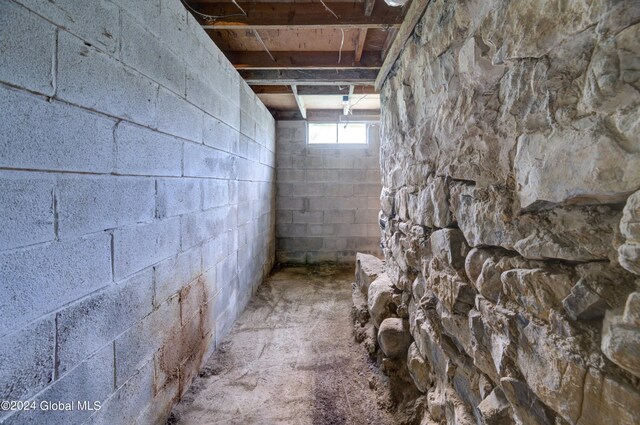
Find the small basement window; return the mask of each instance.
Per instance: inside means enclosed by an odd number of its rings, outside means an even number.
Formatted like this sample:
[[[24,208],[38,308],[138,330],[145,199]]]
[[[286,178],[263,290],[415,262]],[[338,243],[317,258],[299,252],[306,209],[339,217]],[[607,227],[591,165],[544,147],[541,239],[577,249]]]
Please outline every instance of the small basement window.
[[[321,145],[342,144],[340,145],[351,144],[367,145],[368,141],[367,123],[361,122],[337,123],[314,123],[308,123],[308,144]]]

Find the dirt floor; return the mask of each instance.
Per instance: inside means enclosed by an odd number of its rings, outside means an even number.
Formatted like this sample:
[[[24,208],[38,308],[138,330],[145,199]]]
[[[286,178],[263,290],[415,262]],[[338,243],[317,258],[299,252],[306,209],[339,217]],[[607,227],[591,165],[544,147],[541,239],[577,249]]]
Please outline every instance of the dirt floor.
[[[351,286],[354,270],[329,266],[311,267],[295,267],[285,268],[276,273],[263,284],[229,335],[209,361],[202,372],[170,417],[169,423],[185,425],[224,424],[277,424],[314,425],[347,424],[351,425],[370,424],[382,425],[395,423],[389,411],[390,402],[385,376],[381,374],[362,346],[355,342],[352,334],[353,324],[351,317]]]

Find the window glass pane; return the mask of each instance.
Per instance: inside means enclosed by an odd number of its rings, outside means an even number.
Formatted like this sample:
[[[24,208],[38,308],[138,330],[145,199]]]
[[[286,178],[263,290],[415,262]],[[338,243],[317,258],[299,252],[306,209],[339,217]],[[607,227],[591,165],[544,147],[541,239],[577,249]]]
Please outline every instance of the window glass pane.
[[[308,144],[319,144],[326,143],[333,144],[337,143],[336,124],[314,123],[309,123],[308,128],[309,133],[308,140]]]
[[[365,123],[350,123],[346,124],[340,123],[338,126],[338,143],[345,144],[367,144],[367,127]]]

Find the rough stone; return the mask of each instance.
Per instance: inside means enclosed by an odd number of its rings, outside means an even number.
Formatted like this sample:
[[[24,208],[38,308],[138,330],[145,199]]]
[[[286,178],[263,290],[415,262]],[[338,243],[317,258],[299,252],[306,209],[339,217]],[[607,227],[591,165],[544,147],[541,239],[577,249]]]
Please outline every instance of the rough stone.
[[[414,341],[409,347],[407,354],[407,365],[409,373],[414,383],[420,392],[426,393],[432,384],[431,377],[431,372],[429,364],[425,360],[420,353]]]
[[[627,240],[618,249],[618,260],[623,267],[633,273],[640,274],[640,191],[637,191],[627,199],[620,222],[620,231],[622,235]]]
[[[397,309],[397,305],[393,299],[393,295],[398,290],[394,288],[386,273],[382,273],[377,279],[373,281],[369,287],[368,296],[368,307],[370,315],[374,325],[379,328],[383,320],[393,316]]]
[[[624,312],[620,309],[607,311],[603,322],[601,346],[603,353],[612,361],[621,367],[627,370],[636,376],[640,377],[640,356],[637,355],[640,351],[640,325],[639,327],[636,320],[628,320],[635,315],[627,310],[637,309],[635,300],[631,300]]]
[[[387,357],[394,358],[405,356],[411,342],[411,338],[408,321],[398,318],[386,318],[381,324],[378,331],[378,342],[382,350]]]
[[[376,257],[372,255],[361,253],[356,253],[356,283],[364,295],[367,295],[369,286],[378,276],[384,272],[384,263]]]
[[[484,424],[489,425],[508,425],[512,423],[511,416],[510,405],[504,394],[500,388],[495,388],[478,406],[478,410]]]

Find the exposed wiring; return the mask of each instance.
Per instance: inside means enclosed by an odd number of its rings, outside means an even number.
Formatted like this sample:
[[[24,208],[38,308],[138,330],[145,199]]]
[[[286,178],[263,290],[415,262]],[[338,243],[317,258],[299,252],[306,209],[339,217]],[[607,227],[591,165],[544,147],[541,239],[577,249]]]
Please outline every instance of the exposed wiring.
[[[236,0],[231,0],[234,5],[245,15],[243,16],[247,16],[247,14],[243,8],[238,4]]]
[[[329,11],[335,18],[339,20],[339,19],[338,15],[334,12],[333,11],[333,10],[329,8],[323,0],[320,0],[321,3],[327,11]]]
[[[359,99],[354,104],[350,106],[350,113],[352,114],[353,109],[357,104],[368,96],[368,94],[365,94],[364,96]]]
[[[254,27],[252,30],[256,37],[259,41],[263,47],[266,52],[269,56],[273,62],[277,62],[276,61],[274,57],[269,50],[258,32]]]
[[[338,64],[340,64],[341,60],[341,55],[344,43],[345,33],[344,35],[344,31],[341,27],[340,32],[341,30],[341,41],[340,48],[338,54]]]
[[[223,18],[232,17],[247,16],[246,12],[239,6],[235,0],[232,0],[233,4],[240,9],[242,13],[231,14],[227,15],[221,15],[217,16],[205,14],[200,12],[196,10],[188,4],[186,0],[180,0],[186,8],[192,12],[208,20],[215,20]]]

